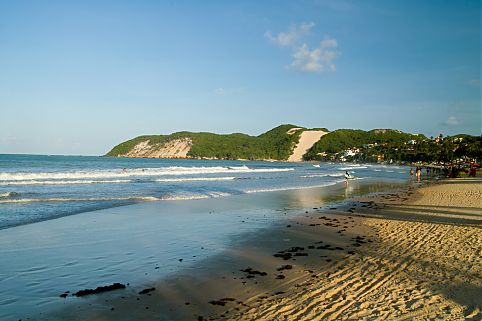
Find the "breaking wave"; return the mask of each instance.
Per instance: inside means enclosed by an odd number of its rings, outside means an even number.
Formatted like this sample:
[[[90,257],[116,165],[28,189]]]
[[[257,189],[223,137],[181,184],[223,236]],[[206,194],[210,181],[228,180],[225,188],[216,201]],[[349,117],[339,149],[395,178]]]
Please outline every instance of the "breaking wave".
[[[357,165],[358,166],[352,165],[350,166],[344,167],[340,167],[339,170],[350,170],[361,169],[365,169],[369,168],[367,166],[363,166]]]
[[[0,182],[0,186],[21,185],[62,185],[85,184],[91,184],[112,183],[128,183],[132,180],[46,180],[42,181],[36,180],[24,180],[22,181],[16,181]]]
[[[0,198],[7,198],[14,197],[18,197],[20,194],[16,192],[7,192],[3,193],[0,193]]]
[[[103,198],[34,198],[14,199],[0,200],[0,204],[26,203],[36,203],[43,202],[47,203],[52,202],[71,202],[94,201],[156,201],[162,199],[154,197],[147,196],[145,197],[129,197],[111,198],[107,197]]]
[[[194,177],[192,178],[165,178],[157,179],[154,181],[159,182],[183,182],[202,181],[220,181],[233,180],[237,178],[235,177]]]
[[[148,176],[160,176],[183,175],[206,174],[229,173],[259,173],[280,172],[293,171],[295,168],[250,168],[246,166],[225,167],[221,166],[209,167],[188,167],[170,166],[172,167],[154,168],[144,168],[108,170],[79,171],[65,172],[4,172],[0,173],[0,182],[36,180],[59,180],[88,179],[117,178],[137,177]]]

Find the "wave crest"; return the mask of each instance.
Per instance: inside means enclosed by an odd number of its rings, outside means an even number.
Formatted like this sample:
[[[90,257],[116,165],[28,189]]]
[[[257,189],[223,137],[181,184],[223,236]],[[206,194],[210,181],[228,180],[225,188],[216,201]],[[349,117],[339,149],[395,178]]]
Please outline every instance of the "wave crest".
[[[295,168],[250,168],[246,166],[225,167],[221,166],[207,167],[190,167],[170,166],[172,167],[154,168],[139,168],[122,170],[122,169],[99,170],[85,171],[59,172],[4,172],[0,173],[0,182],[38,180],[60,180],[89,179],[116,178],[151,176],[165,176],[206,174],[229,173],[258,173],[281,172],[291,171]]]

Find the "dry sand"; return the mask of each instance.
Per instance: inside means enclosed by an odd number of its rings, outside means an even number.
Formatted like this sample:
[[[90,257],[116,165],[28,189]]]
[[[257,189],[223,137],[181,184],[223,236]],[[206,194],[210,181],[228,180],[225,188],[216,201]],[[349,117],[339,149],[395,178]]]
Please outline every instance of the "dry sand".
[[[374,241],[358,248],[355,255],[316,275],[320,281],[316,282],[309,280],[301,290],[294,289],[288,296],[266,302],[237,315],[234,319],[247,320],[261,319],[268,320],[409,320],[417,319],[428,320],[463,320],[467,319],[480,320],[482,316],[482,232],[480,228],[482,221],[482,180],[457,180],[422,188],[414,192],[410,191],[402,195],[394,195],[373,200],[358,200],[371,203],[358,203],[353,212],[380,217],[363,219],[362,224],[372,229],[370,236]]]
[[[482,183],[481,179],[460,179],[415,189],[411,188],[401,193],[354,200],[346,206],[332,209],[327,212],[315,209],[289,221],[287,225],[257,233],[218,256],[154,285],[155,290],[147,294],[139,294],[128,288],[120,295],[104,296],[79,306],[75,311],[64,311],[55,317],[59,319],[106,320],[383,320],[448,320],[481,319],[482,299],[482,207],[481,203]]]
[[[321,131],[306,130],[301,133],[299,141],[292,153],[288,159],[289,162],[298,162],[303,160],[303,156],[315,143],[319,141],[321,137],[328,133],[327,132]],[[292,128],[288,133],[292,130]]]

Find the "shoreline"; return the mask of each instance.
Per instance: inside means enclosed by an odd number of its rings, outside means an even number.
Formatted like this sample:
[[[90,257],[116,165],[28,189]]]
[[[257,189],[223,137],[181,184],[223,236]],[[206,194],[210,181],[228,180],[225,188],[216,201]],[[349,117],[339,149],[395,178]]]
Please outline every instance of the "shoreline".
[[[381,191],[398,189],[405,184],[397,180],[385,182],[374,179],[352,181],[349,187],[342,183],[320,188],[236,195],[231,197],[177,202],[151,202],[85,213],[2,230],[0,241],[3,245],[0,252],[6,263],[0,273],[0,282],[3,289],[0,301],[4,306],[1,317],[7,319],[40,320],[61,319],[55,310],[64,308],[76,312],[77,305],[88,308],[88,303],[103,305],[97,301],[110,300],[119,296],[136,296],[142,289],[149,288],[159,280],[174,277],[178,271],[197,274],[198,268],[206,262],[214,262],[224,250],[243,244],[275,229],[287,219],[314,207],[323,208],[335,203],[345,202],[347,198]],[[66,291],[73,293],[84,289],[116,283],[130,284],[126,289],[78,298],[69,295],[65,298],[58,297]],[[75,321],[75,316],[70,315],[62,318]],[[274,241],[273,250],[280,250]],[[102,312],[105,307],[100,307],[96,311]],[[248,268],[240,266],[236,270]]]
[[[276,228],[253,232],[252,237],[240,241],[221,254],[204,261],[193,270],[177,272],[167,279],[146,286],[156,289],[147,295],[138,294],[134,289],[128,289],[122,294],[106,294],[97,298],[91,298],[75,312],[59,311],[55,316],[60,319],[73,319],[77,316],[110,320],[148,320],[161,315],[167,319],[182,320],[247,320],[260,319],[275,320],[289,318],[295,320],[324,319],[375,319],[440,318],[467,319],[480,317],[482,308],[477,300],[481,293],[482,262],[477,255],[482,249],[480,242],[482,219],[479,203],[459,203],[466,206],[446,210],[450,202],[439,200],[434,203],[433,194],[444,193],[477,196],[481,189],[481,180],[460,179],[427,184],[419,188],[408,188],[403,192],[355,198],[340,207],[324,210],[314,209],[302,215],[290,218],[291,224],[280,223]],[[463,216],[453,217],[460,209],[464,209]],[[282,257],[288,253],[292,256],[286,260]]]

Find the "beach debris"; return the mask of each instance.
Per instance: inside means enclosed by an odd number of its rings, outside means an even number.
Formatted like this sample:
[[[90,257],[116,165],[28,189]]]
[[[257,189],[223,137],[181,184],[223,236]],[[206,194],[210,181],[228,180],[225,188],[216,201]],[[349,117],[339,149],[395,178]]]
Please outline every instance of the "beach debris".
[[[59,295],[59,297],[64,298],[66,298],[70,292],[71,291],[65,291],[63,294]]]
[[[360,245],[366,243],[366,241],[364,241],[364,237],[360,236],[356,236],[358,237],[352,238],[355,242],[356,243],[352,244],[353,246],[357,247],[362,246]]]
[[[155,291],[155,290],[154,286],[153,288],[147,288],[139,292],[139,294],[144,295],[142,294],[146,294],[150,292]]]
[[[257,270],[255,270],[250,267],[247,268],[239,271],[244,272],[248,274],[247,278],[252,278],[256,275],[262,276],[266,276],[267,274],[266,272],[262,272]]]
[[[215,305],[224,306],[227,304],[225,303],[236,301],[236,299],[227,297],[225,298],[221,298],[223,299],[209,301],[210,304]]]
[[[78,297],[92,294],[96,294],[114,290],[127,288],[126,287],[126,285],[119,283],[113,283],[112,285],[104,286],[100,286],[95,289],[87,289],[81,290],[73,294],[74,296],[78,296]]]
[[[316,249],[329,250],[334,250],[336,249],[332,248],[330,244],[325,244],[327,245],[321,245],[316,247]]]
[[[277,268],[277,271],[289,270],[293,268],[291,264],[290,266],[289,264],[287,265],[282,265],[281,267]]]
[[[302,251],[305,249],[302,247],[294,246],[296,247],[292,247],[286,250],[286,252],[295,252]]]
[[[280,252],[274,254],[273,256],[275,257],[279,257],[285,259],[283,260],[288,260],[292,258],[292,254],[290,253],[285,253],[284,251],[280,251]]]
[[[277,257],[284,259],[284,260],[288,260],[292,258],[294,256],[308,256],[308,254],[306,253],[299,253],[297,252],[304,251],[304,247],[300,247],[296,246],[294,247],[292,247],[283,251],[279,251],[272,256]],[[296,254],[291,254],[294,253]]]

